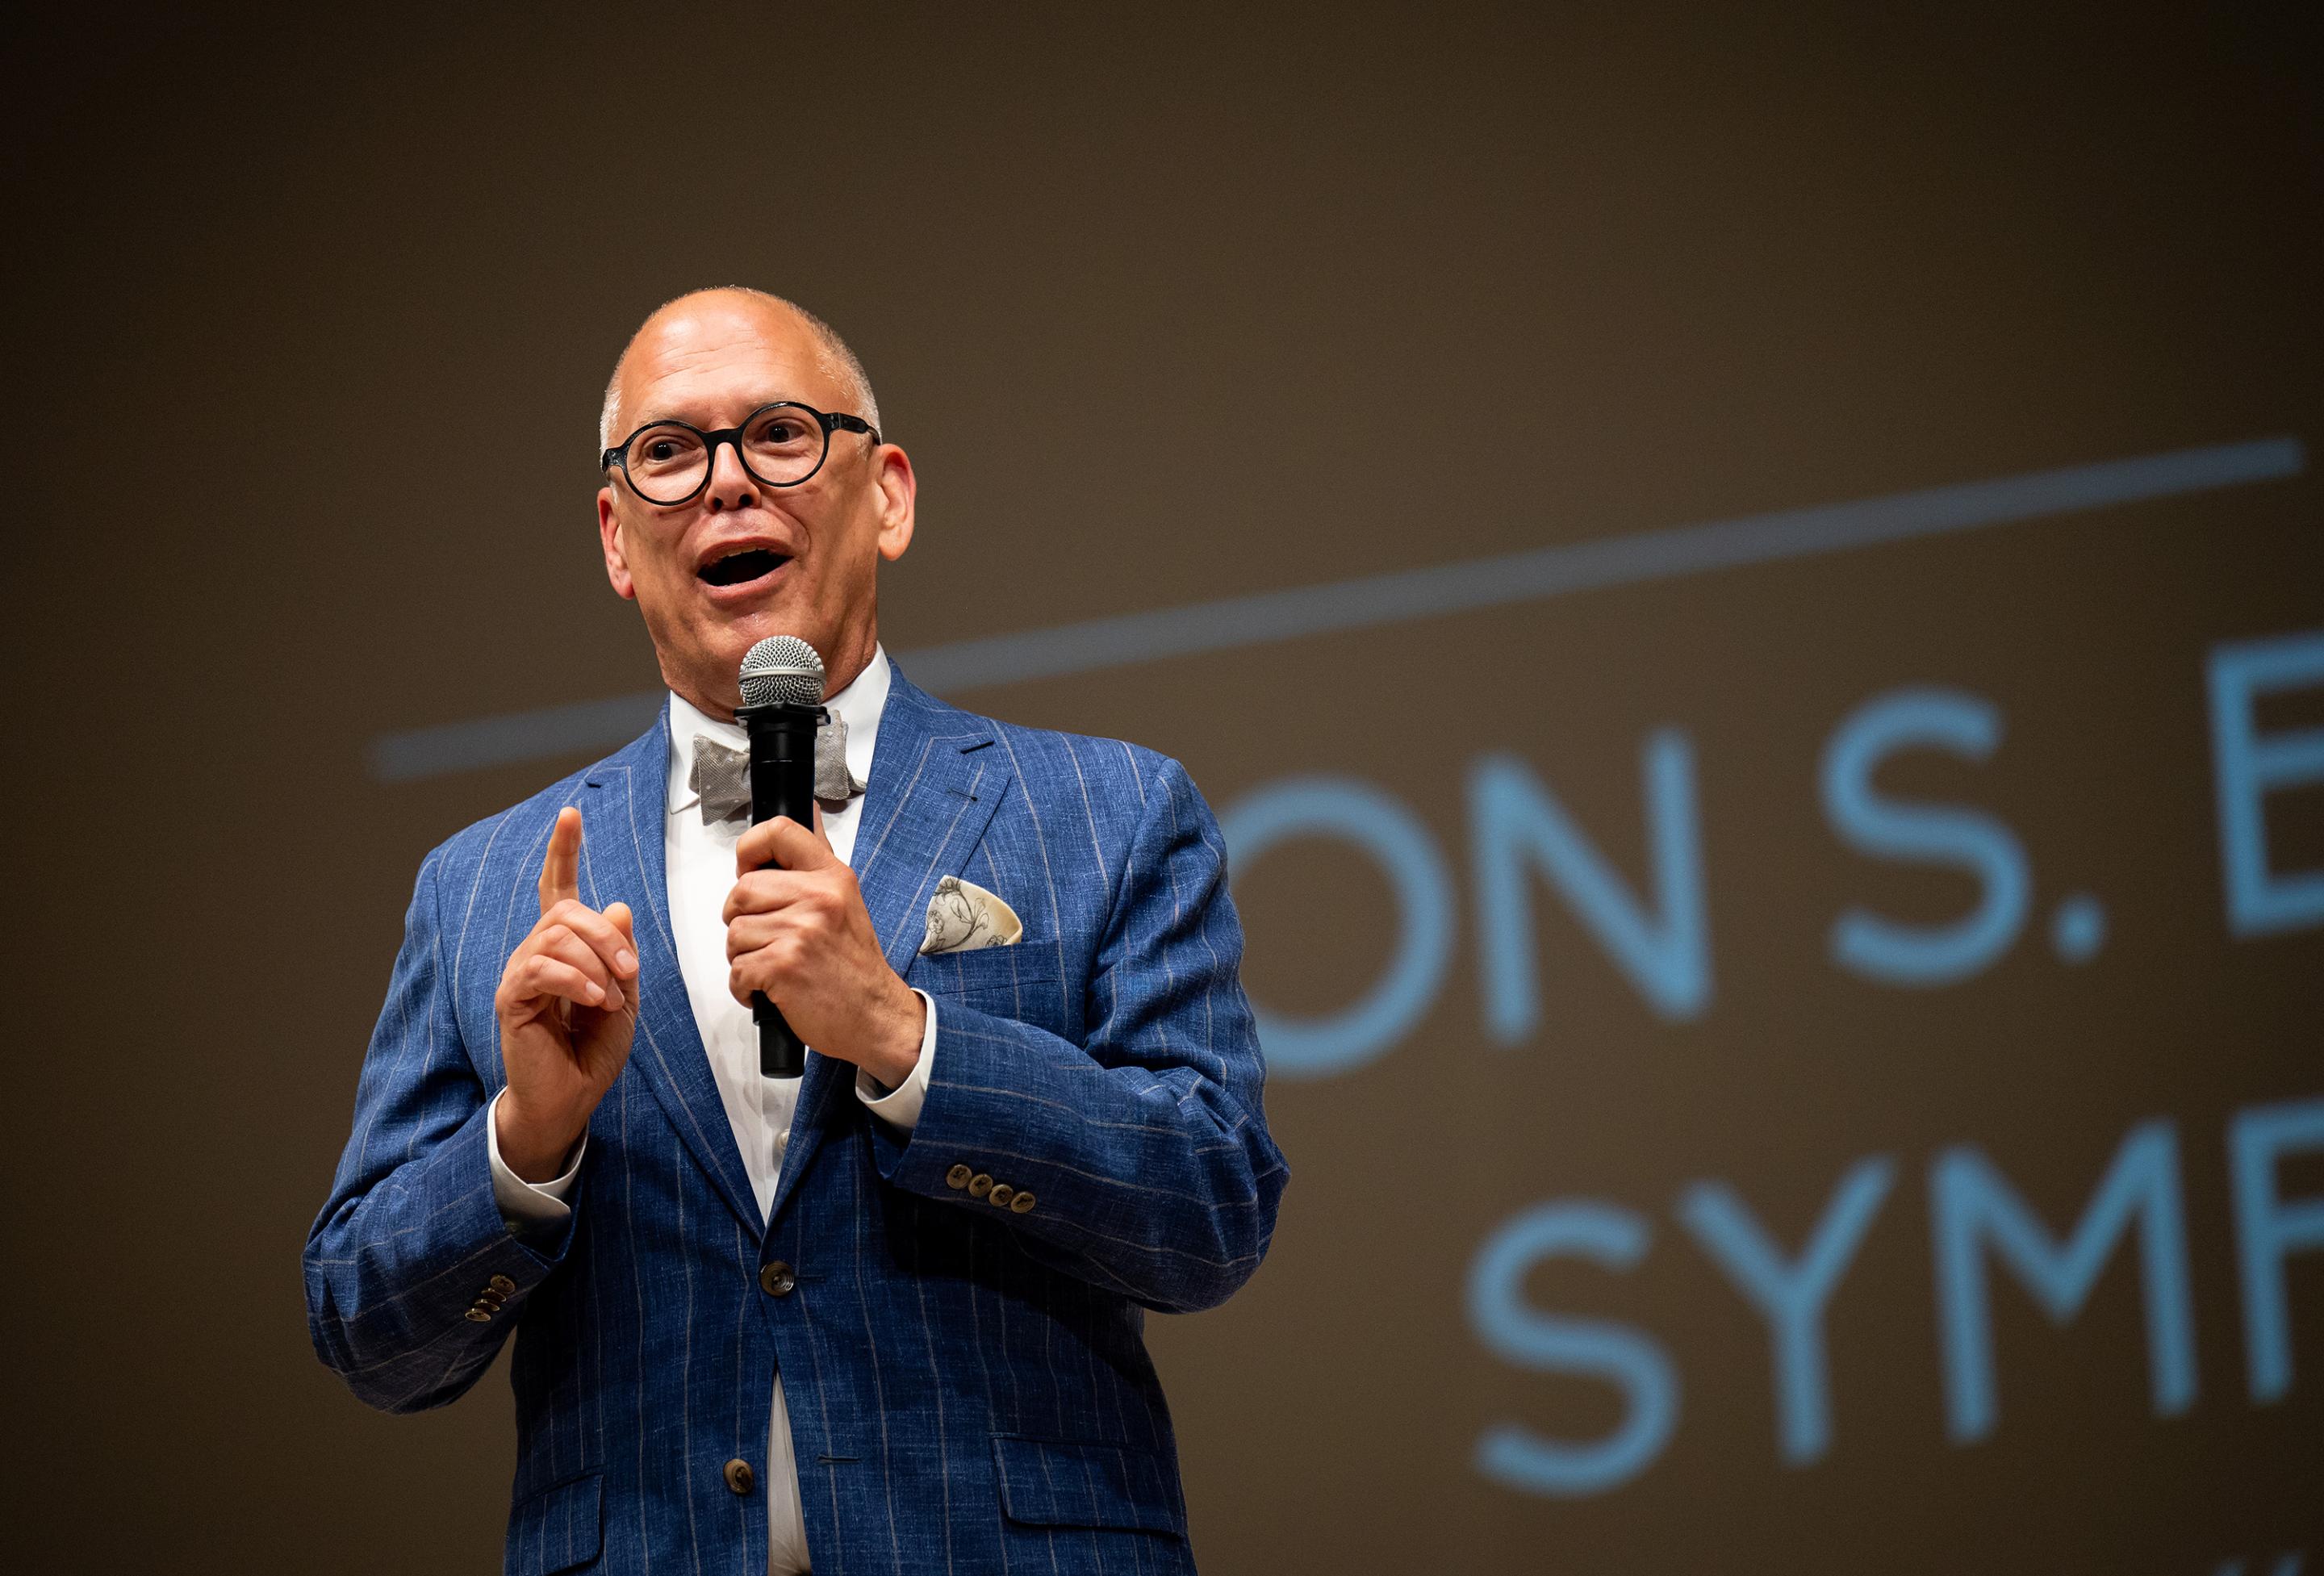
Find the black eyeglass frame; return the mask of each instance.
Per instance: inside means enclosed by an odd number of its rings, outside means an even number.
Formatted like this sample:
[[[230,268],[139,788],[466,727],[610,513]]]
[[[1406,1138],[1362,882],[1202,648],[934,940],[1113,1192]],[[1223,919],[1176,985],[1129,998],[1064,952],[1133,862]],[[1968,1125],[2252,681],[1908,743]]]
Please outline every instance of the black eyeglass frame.
[[[702,495],[715,473],[717,447],[731,442],[744,473],[763,487],[791,488],[812,479],[827,461],[834,429],[866,434],[876,447],[882,440],[878,429],[857,415],[823,411],[797,401],[775,401],[752,410],[737,427],[708,432],[674,418],[648,422],[632,431],[621,444],[604,450],[600,458],[600,470],[608,471],[618,465],[625,482],[640,500],[656,508],[681,508]],[[640,438],[659,429],[678,427],[700,438],[705,445],[706,465],[702,480],[686,496],[669,502],[652,498],[637,486],[628,469],[628,450]],[[777,409],[797,410],[816,419],[823,435],[823,449],[815,465],[804,475],[789,482],[771,482],[752,468],[741,437],[765,413]]]

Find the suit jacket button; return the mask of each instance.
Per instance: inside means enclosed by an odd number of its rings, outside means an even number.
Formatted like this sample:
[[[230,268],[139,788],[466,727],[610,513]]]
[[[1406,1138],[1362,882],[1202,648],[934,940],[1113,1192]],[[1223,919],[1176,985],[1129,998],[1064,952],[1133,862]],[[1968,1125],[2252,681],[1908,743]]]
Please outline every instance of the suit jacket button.
[[[1007,1184],[999,1184],[991,1188],[986,1201],[994,1206],[1007,1208],[1015,1195],[1015,1190]]]
[[[496,1274],[490,1278],[489,1285],[491,1289],[504,1298],[512,1295],[517,1289],[517,1285],[511,1277],[503,1274]]]
[[[986,1196],[994,1185],[994,1179],[988,1174],[977,1173],[968,1180],[966,1190],[971,1196],[981,1199]]]
[[[1022,1214],[1030,1211],[1035,1205],[1036,1196],[1031,1191],[1017,1191],[1009,1203],[1009,1207],[1012,1212]]]
[[[730,1490],[737,1496],[748,1496],[754,1487],[755,1475],[749,1462],[738,1458],[728,1461],[724,1469],[724,1479]]]
[[[945,1176],[946,1185],[956,1190],[967,1188],[973,1175],[971,1167],[964,1164],[956,1164],[950,1168]]]
[[[772,1260],[762,1266],[759,1278],[763,1290],[770,1295],[778,1297],[788,1295],[794,1288],[796,1282],[795,1273],[790,1266],[781,1260]]]
[[[468,1321],[477,1323],[488,1323],[491,1319],[491,1313],[477,1306],[472,1306],[466,1313],[466,1317]]]

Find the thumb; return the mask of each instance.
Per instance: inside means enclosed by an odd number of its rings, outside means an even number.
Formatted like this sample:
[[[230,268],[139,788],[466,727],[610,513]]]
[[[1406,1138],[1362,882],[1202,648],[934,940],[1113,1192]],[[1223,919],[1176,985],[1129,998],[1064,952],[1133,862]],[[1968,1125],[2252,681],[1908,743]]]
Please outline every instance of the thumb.
[[[627,903],[617,901],[607,906],[603,911],[604,917],[621,930],[624,935],[630,939],[634,950],[634,927],[632,912]]]

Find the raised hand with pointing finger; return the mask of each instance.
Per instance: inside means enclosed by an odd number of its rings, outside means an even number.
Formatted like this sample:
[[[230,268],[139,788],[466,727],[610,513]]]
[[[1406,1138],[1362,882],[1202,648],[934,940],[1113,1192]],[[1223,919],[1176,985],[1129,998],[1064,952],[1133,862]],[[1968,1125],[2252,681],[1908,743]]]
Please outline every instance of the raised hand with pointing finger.
[[[539,880],[540,920],[508,960],[493,1000],[508,1085],[496,1108],[497,1138],[503,1160],[519,1176],[536,1183],[555,1176],[627,1059],[636,1025],[638,963],[632,914],[626,903],[612,903],[601,914],[578,899],[578,862],[583,820],[577,807],[561,810],[551,832]]]

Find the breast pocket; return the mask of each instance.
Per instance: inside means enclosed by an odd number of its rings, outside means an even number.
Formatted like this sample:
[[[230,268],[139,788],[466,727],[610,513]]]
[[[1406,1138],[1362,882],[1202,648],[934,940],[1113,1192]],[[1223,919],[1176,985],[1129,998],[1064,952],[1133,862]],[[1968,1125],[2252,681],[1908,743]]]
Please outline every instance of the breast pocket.
[[[1068,1038],[1067,996],[1061,941],[1026,936],[1015,945],[918,957],[906,975],[908,982],[928,991],[940,1003],[952,1000],[983,1012],[1031,1024]]]

